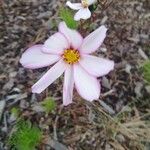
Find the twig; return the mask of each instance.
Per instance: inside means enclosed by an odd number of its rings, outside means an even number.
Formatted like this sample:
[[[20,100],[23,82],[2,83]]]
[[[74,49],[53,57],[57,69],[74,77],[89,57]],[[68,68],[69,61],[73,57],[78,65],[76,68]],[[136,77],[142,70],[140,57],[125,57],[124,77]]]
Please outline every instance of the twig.
[[[4,100],[0,101],[0,120],[1,122],[1,118],[6,104],[6,102],[7,101]]]
[[[53,132],[55,141],[56,140],[58,140],[57,133],[57,123],[60,116],[59,116],[61,113],[63,109],[63,106],[61,106],[59,110],[58,115],[56,117],[53,125],[53,129],[54,131]]]
[[[98,101],[100,104],[109,114],[114,115],[115,113],[115,111],[103,101],[102,100],[98,100]]]
[[[137,135],[129,129],[119,122],[113,118],[105,112],[100,108],[99,107],[97,108],[96,106],[93,102],[92,104],[92,108],[93,107],[98,109],[98,111],[99,111],[105,116],[117,125],[118,125],[119,129],[118,127],[118,132],[120,132],[125,135],[131,138],[136,139],[137,139]],[[127,134],[124,133],[128,132],[127,133]]]

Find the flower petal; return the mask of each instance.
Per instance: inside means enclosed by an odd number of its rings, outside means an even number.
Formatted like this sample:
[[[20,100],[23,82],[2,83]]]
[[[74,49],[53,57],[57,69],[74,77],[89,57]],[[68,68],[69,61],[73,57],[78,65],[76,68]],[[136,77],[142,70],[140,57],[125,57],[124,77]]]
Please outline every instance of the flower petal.
[[[64,35],[58,32],[56,33],[47,39],[44,44],[43,48],[43,52],[54,54],[62,54],[65,49],[69,48],[69,46],[70,46],[68,41]]]
[[[71,103],[72,103],[73,91],[74,84],[73,71],[73,67],[70,65],[69,65],[65,72],[64,82],[63,91],[63,105],[66,106]]]
[[[67,66],[66,65],[61,59],[59,62],[55,64],[52,68],[47,71],[39,81],[32,86],[32,92],[35,93],[40,93],[46,89],[50,84],[54,82],[57,78],[61,76],[65,70]]]
[[[25,51],[22,56],[20,60],[20,63],[26,68],[34,69],[44,67],[52,64],[56,62],[60,59],[60,56],[56,55],[47,54],[42,52],[42,49],[43,45],[35,45]]]
[[[85,19],[85,20],[91,17],[91,13],[89,9],[87,8],[83,8],[81,9],[75,14],[74,19],[74,20],[79,21],[81,19]]]
[[[79,63],[80,63],[80,64],[88,73],[97,77],[106,75],[107,74],[112,70],[114,69],[114,62],[110,60],[102,58],[100,58],[93,56],[87,55],[83,55]]]
[[[92,101],[98,99],[100,95],[100,84],[99,84],[97,79],[94,77],[90,75],[78,64],[77,64],[75,65],[74,66],[74,74],[75,86],[77,90],[80,95],[80,96],[89,101]]]
[[[73,30],[69,28],[68,28],[65,22],[61,22],[59,25],[59,32],[60,32],[65,35],[65,36],[68,40],[70,44],[70,48],[71,47],[75,49],[77,49],[81,46],[83,39],[79,32],[75,31],[77,30]]]
[[[66,4],[68,6],[72,9],[74,10],[78,10],[82,8],[82,4],[80,3],[72,3],[69,1],[67,1]]]
[[[96,0],[88,0],[88,5],[92,5],[92,4],[96,3]]]
[[[100,26],[100,27],[90,34],[84,39],[83,43],[80,48],[80,51],[87,54],[91,53],[95,51],[100,47],[106,36],[106,34],[107,28],[104,26]]]

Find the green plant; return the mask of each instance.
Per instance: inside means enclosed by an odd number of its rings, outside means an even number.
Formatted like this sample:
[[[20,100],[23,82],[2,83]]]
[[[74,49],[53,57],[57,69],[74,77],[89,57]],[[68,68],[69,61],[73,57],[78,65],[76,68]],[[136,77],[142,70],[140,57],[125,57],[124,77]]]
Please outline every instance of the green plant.
[[[144,74],[144,78],[150,85],[150,60],[148,61],[147,61],[143,64],[142,68],[143,76]]]
[[[96,4],[92,4],[94,5],[90,5],[89,8],[91,12],[94,12],[97,8],[98,5]]]
[[[76,21],[73,19],[73,15],[72,11],[66,8],[61,8],[60,11],[60,16],[63,21],[65,21],[65,22],[69,28],[73,29],[77,29],[78,25]]]
[[[11,109],[11,113],[16,117],[18,117],[20,113],[20,112],[19,108],[14,107]]]
[[[49,112],[53,111],[56,107],[55,99],[54,101],[51,97],[47,97],[42,103],[41,101],[41,104],[46,113],[51,113]]]
[[[42,137],[42,132],[36,127],[32,125],[30,121],[25,121],[21,119],[21,120],[18,121],[15,127],[14,131],[10,137],[8,142],[11,147],[16,149],[19,150],[35,150],[35,148],[39,143]]]

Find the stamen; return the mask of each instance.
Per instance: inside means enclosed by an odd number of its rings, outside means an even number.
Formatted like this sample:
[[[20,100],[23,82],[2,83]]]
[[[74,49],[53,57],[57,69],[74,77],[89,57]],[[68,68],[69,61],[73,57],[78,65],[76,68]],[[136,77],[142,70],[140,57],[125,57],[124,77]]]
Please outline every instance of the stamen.
[[[78,50],[70,49],[66,49],[63,54],[63,59],[66,63],[71,64],[77,63],[79,61],[80,57],[79,51]]]
[[[82,5],[85,9],[86,8],[90,5],[88,5],[88,1],[86,0],[82,0]]]

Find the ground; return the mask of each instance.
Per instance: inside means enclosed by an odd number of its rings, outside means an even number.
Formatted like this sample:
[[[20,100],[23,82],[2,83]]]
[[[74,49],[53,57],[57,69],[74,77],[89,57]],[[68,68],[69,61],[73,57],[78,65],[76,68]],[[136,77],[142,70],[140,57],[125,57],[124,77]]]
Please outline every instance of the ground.
[[[106,40],[97,53],[98,56],[106,57],[115,61],[115,69],[106,76],[99,79],[102,85],[102,93],[99,101],[89,103],[79,97],[76,91],[74,91],[74,102],[70,105],[66,107],[62,107],[62,85],[63,77],[59,79],[53,84],[49,88],[46,93],[38,95],[31,93],[31,87],[47,69],[31,70],[23,68],[19,63],[20,58],[25,49],[36,43],[41,43],[49,36],[57,31],[57,26],[61,20],[58,12],[65,0],[58,1],[54,0],[30,0],[26,1],[12,0],[1,0],[0,11],[0,90],[0,120],[0,150],[5,150],[10,149],[7,143],[7,139],[10,135],[17,119],[11,119],[11,109],[16,106],[21,111],[20,116],[29,120],[40,128],[44,133],[43,141],[37,148],[41,150],[50,149],[62,150],[64,149],[75,150],[97,150],[102,149],[106,150],[113,149],[144,149],[143,145],[148,148],[148,143],[150,139],[149,133],[146,141],[140,139],[140,144],[136,137],[132,137],[127,129],[128,135],[123,132],[122,126],[126,130],[129,125],[128,123],[150,112],[149,102],[150,92],[149,85],[145,83],[140,68],[143,62],[149,59],[150,55],[149,35],[150,15],[149,11],[150,7],[150,0],[102,0],[100,6],[93,15],[97,16],[94,22],[90,25],[93,29],[98,27],[102,24],[107,25],[108,31]],[[38,104],[47,96],[53,97],[57,103],[56,109],[52,113],[46,114],[39,111]],[[126,117],[120,120],[120,114],[124,114],[124,108],[131,109]],[[84,37],[89,31],[82,33]],[[149,127],[147,131],[150,131]]]

